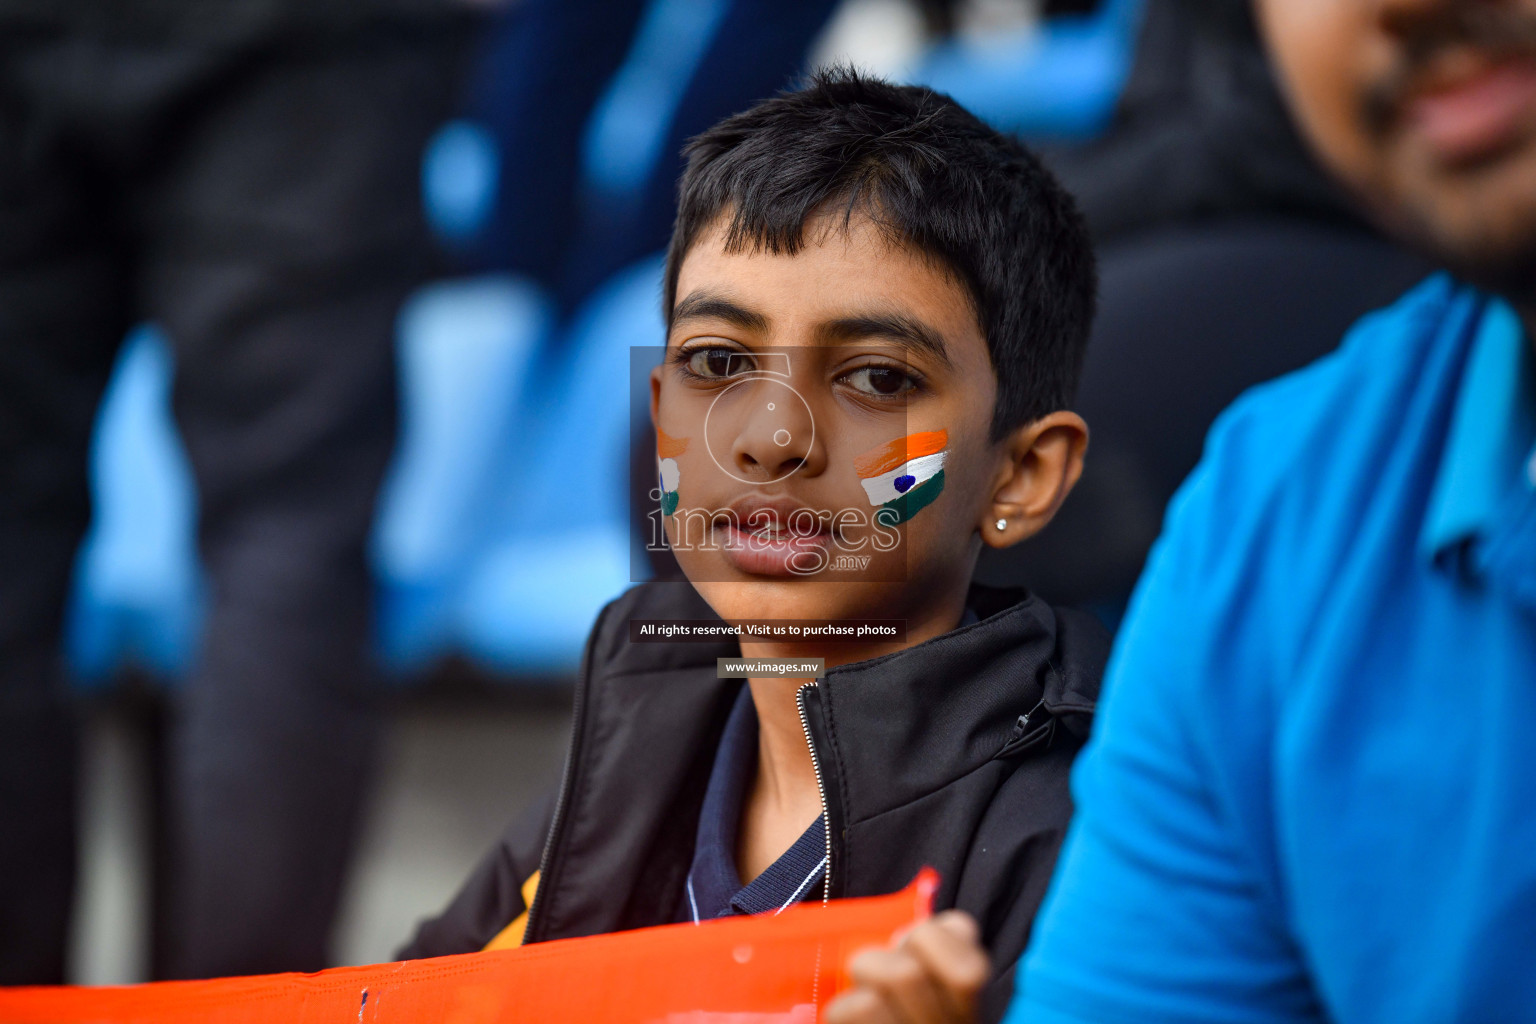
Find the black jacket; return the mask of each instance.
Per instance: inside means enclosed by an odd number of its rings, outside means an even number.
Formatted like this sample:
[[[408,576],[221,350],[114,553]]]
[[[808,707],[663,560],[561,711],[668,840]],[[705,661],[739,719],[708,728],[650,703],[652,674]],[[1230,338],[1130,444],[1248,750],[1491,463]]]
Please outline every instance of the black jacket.
[[[983,1018],[999,1017],[1012,991],[1012,975],[1049,879],[1070,813],[1068,770],[1088,731],[1108,644],[1106,631],[1085,614],[1052,608],[1035,597],[977,586],[969,601],[982,620],[904,651],[828,670],[823,681],[800,688],[799,700],[822,786],[829,837],[829,895],[833,898],[890,893],[908,884],[924,864],[941,872],[937,908],[960,907],[976,917],[998,970],[983,999]],[[712,611],[686,583],[652,583],[634,588],[604,609],[589,641],[576,689],[573,734],[558,799],[513,825],[441,916],[423,924],[401,957],[418,958],[478,950],[525,909],[519,889],[536,869],[543,870],[524,936],[529,943],[668,923],[681,898],[706,783],[723,725],[742,682],[715,679],[716,658],[740,654],[736,643],[630,643],[629,619],[714,619]]]

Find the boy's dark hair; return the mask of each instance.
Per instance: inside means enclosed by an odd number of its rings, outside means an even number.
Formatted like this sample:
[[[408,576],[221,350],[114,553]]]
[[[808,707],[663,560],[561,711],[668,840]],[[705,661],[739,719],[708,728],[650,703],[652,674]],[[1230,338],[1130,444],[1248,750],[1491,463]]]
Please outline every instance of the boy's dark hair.
[[[806,220],[828,209],[867,213],[898,241],[936,257],[969,288],[999,382],[992,437],[1071,404],[1095,307],[1096,267],[1088,229],[1071,197],[1023,145],[988,126],[947,96],[924,87],[893,85],[842,67],[814,74],[801,90],[782,93],[720,123],[690,141],[666,270],[664,314],[670,324],[681,262],[690,248],[724,211],[730,210],[727,250],[765,249],[774,253],[798,253]]]

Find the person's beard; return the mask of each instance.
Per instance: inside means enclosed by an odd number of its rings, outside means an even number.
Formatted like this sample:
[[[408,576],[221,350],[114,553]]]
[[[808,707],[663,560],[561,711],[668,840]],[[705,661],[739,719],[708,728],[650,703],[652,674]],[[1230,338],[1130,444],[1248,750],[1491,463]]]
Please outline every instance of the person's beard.
[[[1436,230],[1430,217],[1416,210],[1386,209],[1361,197],[1357,197],[1389,236],[1396,239],[1460,279],[1484,291],[1506,297],[1512,304],[1536,312],[1536,220],[1527,236],[1515,243],[1463,250],[1446,242],[1442,233]]]
[[[1497,260],[1453,260],[1448,263],[1450,270],[1463,279],[1485,290],[1503,296],[1520,309],[1536,312],[1536,236],[1526,241],[1522,248]]]
[[[1536,238],[1532,238],[1521,250],[1497,260],[1446,260],[1446,265],[1453,274],[1485,291],[1502,296],[1515,306],[1528,314],[1536,312]]]

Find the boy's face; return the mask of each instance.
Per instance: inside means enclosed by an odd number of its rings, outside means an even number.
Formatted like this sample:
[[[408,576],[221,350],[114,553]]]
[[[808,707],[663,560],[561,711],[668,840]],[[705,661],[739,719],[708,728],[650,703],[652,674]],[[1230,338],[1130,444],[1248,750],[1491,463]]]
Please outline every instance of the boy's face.
[[[658,467],[668,540],[689,580],[724,619],[910,618],[965,591],[979,547],[978,532],[1008,461],[1002,447],[988,441],[997,382],[968,290],[927,256],[890,242],[868,218],[856,216],[845,231],[841,219],[819,218],[806,227],[805,246],[793,257],[762,251],[726,252],[724,223],[702,236],[681,262],[665,361],[651,374],[652,414],[658,433]]]
[[[1536,0],[1258,0],[1258,14],[1296,118],[1326,163],[1391,225],[1474,278],[1497,288],[1536,289],[1529,276],[1536,267]]]

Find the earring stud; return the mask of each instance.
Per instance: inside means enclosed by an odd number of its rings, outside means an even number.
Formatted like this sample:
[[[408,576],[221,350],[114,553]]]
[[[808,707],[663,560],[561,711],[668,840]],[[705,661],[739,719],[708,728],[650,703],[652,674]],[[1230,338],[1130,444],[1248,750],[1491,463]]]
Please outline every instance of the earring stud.
[[[998,531],[1004,531],[1007,526],[1007,520],[999,518],[996,522],[995,526]]]

